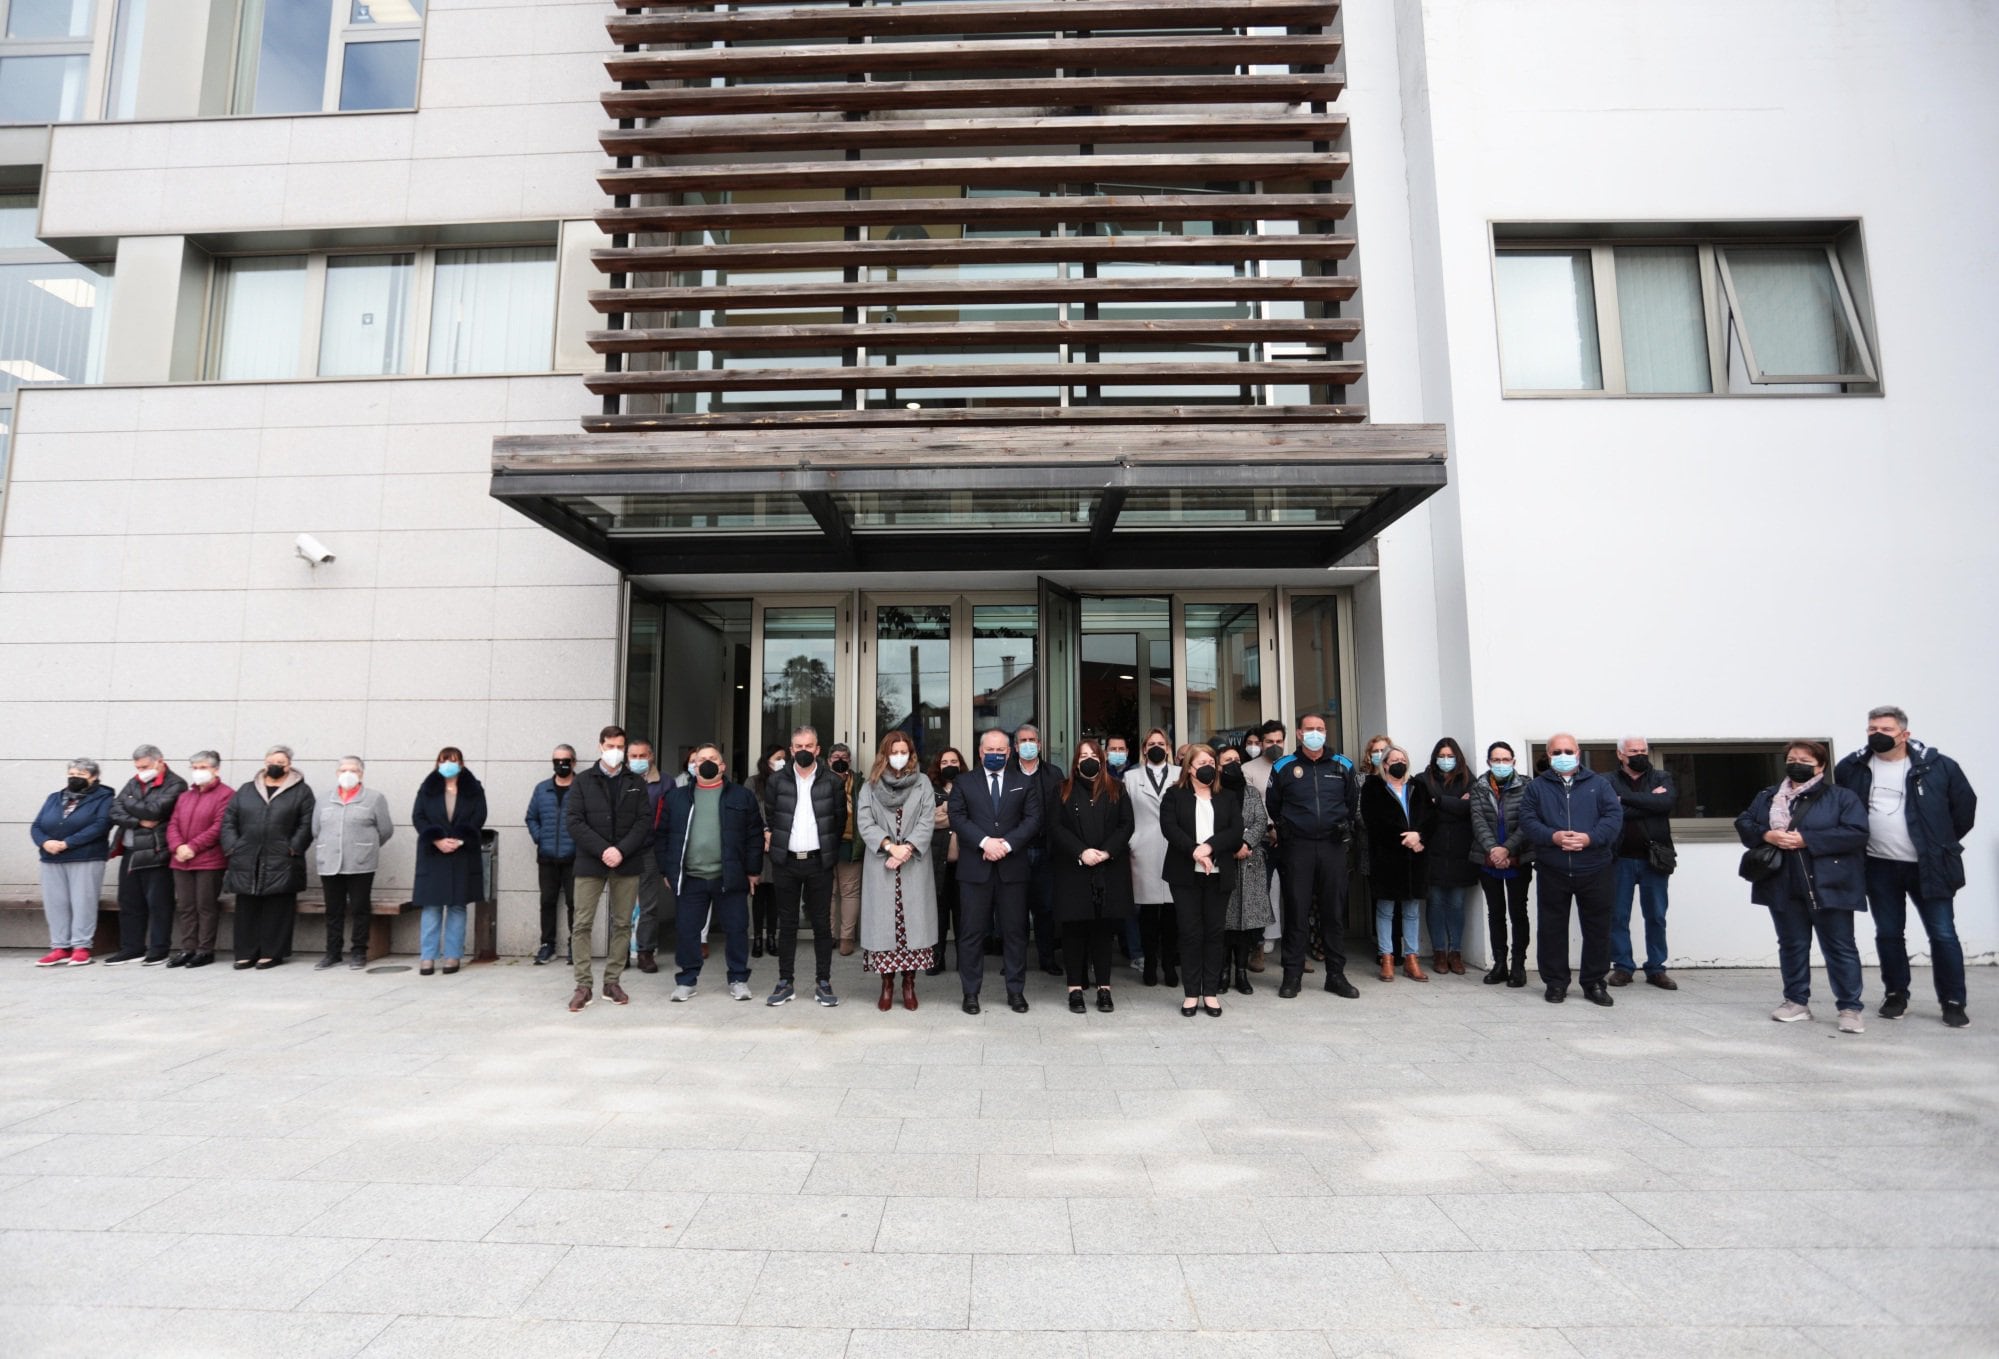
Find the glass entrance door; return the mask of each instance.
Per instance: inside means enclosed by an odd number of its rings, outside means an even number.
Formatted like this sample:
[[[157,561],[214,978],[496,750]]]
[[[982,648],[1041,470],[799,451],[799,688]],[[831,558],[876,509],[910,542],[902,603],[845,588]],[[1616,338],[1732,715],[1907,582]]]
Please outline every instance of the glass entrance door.
[[[1080,733],[1080,654],[1082,601],[1078,595],[1045,579],[1038,580],[1039,640],[1045,663],[1037,670],[1036,685],[1042,743],[1056,761],[1065,763]]]

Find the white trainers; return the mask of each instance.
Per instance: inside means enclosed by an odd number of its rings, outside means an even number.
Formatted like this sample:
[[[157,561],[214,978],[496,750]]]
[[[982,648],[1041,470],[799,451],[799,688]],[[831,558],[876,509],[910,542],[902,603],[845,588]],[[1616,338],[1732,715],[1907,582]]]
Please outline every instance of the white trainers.
[[[1811,1019],[1811,1013],[1808,1007],[1787,1000],[1770,1015],[1775,1022],[1787,1023]]]
[[[1860,1034],[1865,1032],[1861,1012],[1852,1010],[1841,1010],[1838,1015],[1837,1027],[1839,1032],[1845,1034]]]
[[[670,996],[670,1002],[685,1002],[691,1000],[697,993],[697,987],[689,985],[676,985]]]
[[[750,987],[746,982],[737,981],[728,983],[728,991],[731,998],[736,1001],[751,1001],[753,997]]]

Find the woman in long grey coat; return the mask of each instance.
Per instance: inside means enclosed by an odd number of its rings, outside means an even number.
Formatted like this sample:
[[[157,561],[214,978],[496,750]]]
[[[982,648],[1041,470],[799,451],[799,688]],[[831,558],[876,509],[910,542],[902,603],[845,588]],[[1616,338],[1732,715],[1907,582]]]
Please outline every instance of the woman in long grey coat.
[[[1273,921],[1274,914],[1270,897],[1265,838],[1270,820],[1262,797],[1245,792],[1246,776],[1242,749],[1226,747],[1219,754],[1221,788],[1243,795],[1244,846],[1237,852],[1238,880],[1225,909],[1224,927],[1227,934],[1227,959],[1233,970],[1233,989],[1241,995],[1253,994],[1254,988],[1248,976],[1252,957],[1261,951],[1264,931]]]
[[[859,938],[866,969],[882,975],[879,1010],[892,1008],[895,976],[901,973],[903,1008],[917,1009],[915,976],[930,967],[938,935],[936,883],[928,858],[933,842],[935,792],[921,769],[909,735],[894,731],[884,738],[868,780],[856,800],[856,828],[863,849]]]
[[[326,952],[314,970],[335,967],[346,955],[351,969],[366,967],[370,927],[373,880],[378,870],[381,845],[393,836],[394,823],[384,794],[364,786],[364,761],[352,755],[339,760],[333,796],[315,800],[313,822],[315,856],[326,904]],[[346,949],[343,927],[351,915],[352,953]]]
[[[1162,971],[1167,986],[1178,984],[1179,941],[1171,888],[1162,876],[1168,848],[1159,818],[1163,795],[1179,782],[1179,767],[1173,764],[1169,739],[1164,731],[1155,727],[1144,736],[1142,763],[1124,774],[1125,792],[1132,802],[1135,830],[1131,845],[1133,894],[1138,910],[1144,966],[1141,979],[1146,986],[1158,986]]]

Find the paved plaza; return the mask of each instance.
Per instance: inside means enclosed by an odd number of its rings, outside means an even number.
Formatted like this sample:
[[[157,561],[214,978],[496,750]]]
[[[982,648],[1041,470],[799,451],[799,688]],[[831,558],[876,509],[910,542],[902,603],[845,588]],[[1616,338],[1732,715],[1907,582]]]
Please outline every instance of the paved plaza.
[[[1999,972],[1972,970],[1971,1030],[1944,1030],[1921,972],[1912,1016],[1841,1039],[1825,1002],[1813,1024],[1773,1025],[1776,977],[1763,971],[1682,972],[1677,995],[1634,985],[1611,1011],[1461,979],[1362,985],[1362,1000],[1276,999],[1271,977],[1219,1019],[1181,1019],[1170,992],[1122,985],[1115,1015],[1070,1015],[1055,979],[1035,976],[1030,1014],[961,1015],[950,977],[927,980],[919,1012],[880,1014],[857,958],[838,960],[839,1009],[730,1003],[714,975],[691,1005],[666,1004],[669,976],[626,975],[634,1003],[566,1013],[567,970],[512,961],[426,979],[413,972],[32,969],[30,952],[0,953],[0,1354],[27,1356],[692,1356],[716,1359],[1321,1359],[1336,1355],[1994,1355],[1999,1345]]]

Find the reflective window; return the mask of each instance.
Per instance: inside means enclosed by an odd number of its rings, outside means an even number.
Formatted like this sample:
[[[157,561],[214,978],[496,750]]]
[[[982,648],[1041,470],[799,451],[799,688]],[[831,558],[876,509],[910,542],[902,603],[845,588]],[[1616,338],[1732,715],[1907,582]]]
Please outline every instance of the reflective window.
[[[1499,256],[1497,268],[1501,351],[1507,388],[1515,390],[1597,390],[1602,386],[1590,251],[1506,251]]]
[[[297,113],[333,110],[413,109],[416,101],[424,0],[242,0],[234,107],[238,113]]]
[[[1737,334],[1750,355],[1753,382],[1864,380],[1872,377],[1868,360],[1854,330],[1831,252],[1822,247],[1766,248],[1728,247],[1722,254]]]
[[[837,658],[837,610],[831,606],[767,608],[763,615],[761,722],[762,739],[769,744],[787,740],[796,726],[811,725],[820,733],[822,751],[835,740],[835,694]]]
[[[52,261],[0,265],[0,393],[10,393],[24,383],[89,383],[101,380],[103,322],[110,286],[111,266]]]
[[[981,526],[1085,529],[1089,526],[1096,493],[1064,490],[1007,492],[1009,491],[940,491],[856,492],[840,494],[856,532],[902,528],[938,529]]]
[[[972,612],[972,643],[973,733],[997,726],[1010,730],[1037,718],[1037,607],[1030,604],[974,604]]]
[[[556,254],[553,245],[471,250],[442,250],[437,253],[429,347],[430,373],[485,373],[546,371],[551,365],[556,297]]]
[[[1712,391],[1707,335],[1698,247],[1690,246],[1619,246],[1613,251],[1627,391],[1641,393],[1683,393]]]
[[[89,37],[94,7],[93,0],[10,0],[7,6],[6,36],[11,39]]]
[[[874,723],[876,749],[887,735],[898,730],[910,736],[923,762],[950,743],[950,663],[952,611],[948,604],[879,604],[875,606],[876,685]]]
[[[648,534],[666,530],[725,533],[794,530],[819,534],[819,525],[794,494],[784,493],[745,493],[736,495],[617,495],[556,497],[556,502],[610,534]]]
[[[218,262],[212,319],[209,376],[223,381],[287,378],[299,376],[307,289],[307,259],[301,256],[228,259]]]
[[[1333,488],[1247,488],[1209,487],[1195,489],[1175,488],[1139,489],[1128,492],[1118,517],[1119,528],[1194,529],[1228,525],[1335,528],[1373,502],[1370,496],[1356,495]]]
[[[411,108],[415,106],[420,44],[414,40],[389,42],[353,42],[346,44],[338,107],[343,111]]]
[[[113,48],[104,116],[114,119],[127,119],[136,116],[139,73],[149,0],[120,0],[113,40]]]
[[[1338,600],[1334,595],[1292,597],[1290,605],[1291,635],[1291,666],[1294,693],[1300,713],[1315,713],[1325,718],[1330,748],[1337,753],[1344,748],[1344,730]],[[1286,714],[1287,724],[1293,716]]]
[[[1188,725],[1187,739],[1194,742],[1234,741],[1263,720],[1259,605],[1252,602],[1205,603],[1192,601],[1184,606],[1185,663]]]
[[[36,56],[0,56],[0,123],[21,124],[73,121],[81,116],[89,62],[87,54]]]
[[[414,270],[411,255],[354,255],[328,259],[321,330],[318,369],[320,376],[355,376],[405,373],[409,326],[409,296]]]
[[[1082,602],[1080,677],[1081,710],[1080,725],[1083,731],[1126,736],[1136,749],[1145,731],[1155,726],[1174,733],[1174,682],[1169,599],[1165,598],[1085,597]]]

